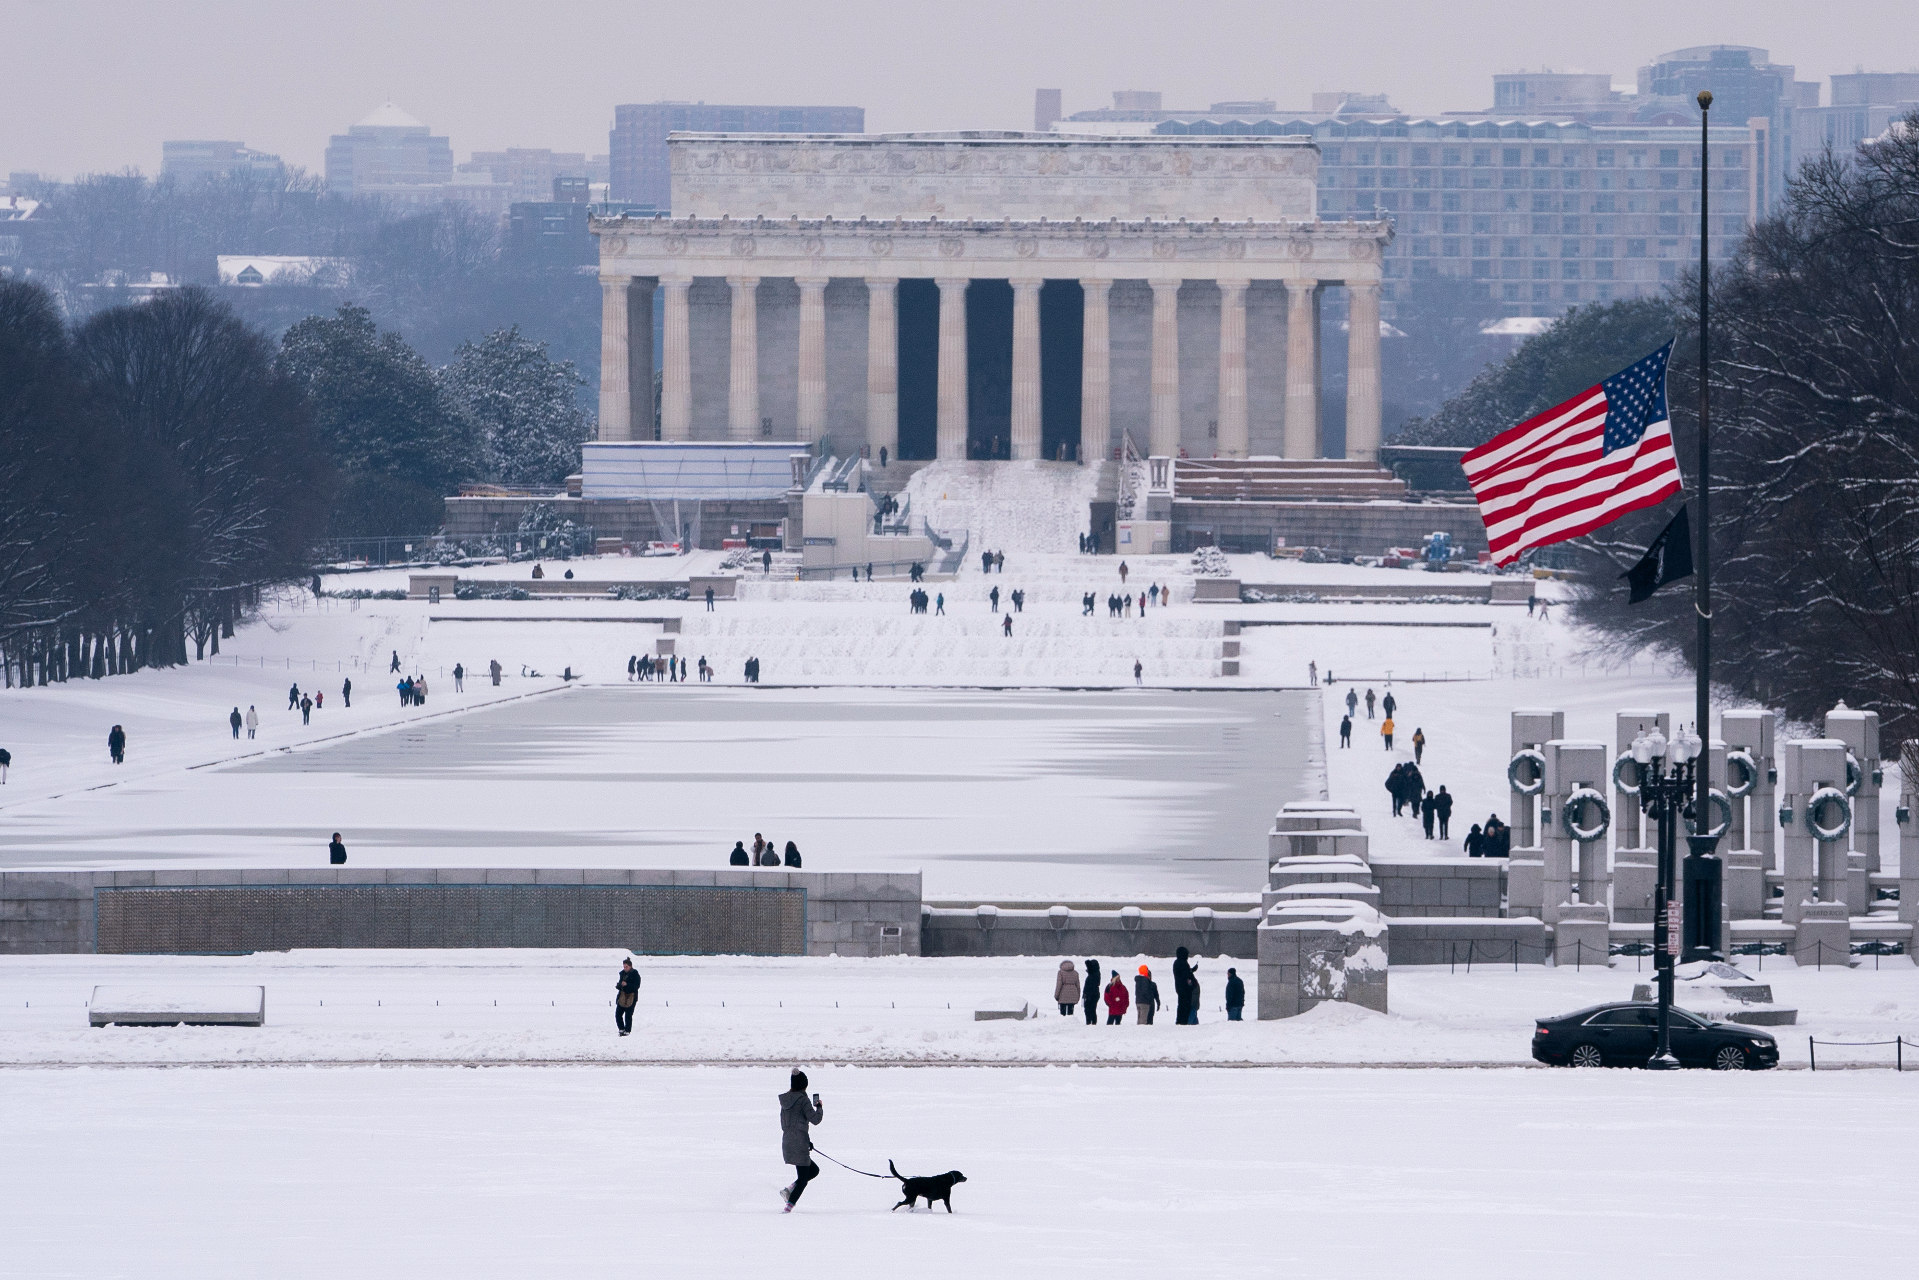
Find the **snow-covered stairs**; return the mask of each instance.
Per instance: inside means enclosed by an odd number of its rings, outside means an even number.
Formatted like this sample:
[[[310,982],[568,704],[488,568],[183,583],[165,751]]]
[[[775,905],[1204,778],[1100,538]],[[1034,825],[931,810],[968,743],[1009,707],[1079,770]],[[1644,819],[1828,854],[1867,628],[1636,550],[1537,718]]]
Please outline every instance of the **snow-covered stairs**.
[[[1204,683],[1218,678],[1222,625],[1210,617],[1181,616],[1111,619],[1055,609],[1014,614],[1012,637],[1002,634],[1002,614],[990,614],[982,603],[948,600],[947,616],[909,614],[900,588],[899,617],[839,617],[818,613],[690,612],[675,648],[695,665],[701,656],[732,681],[750,656],[761,659],[763,682],[776,683],[1119,685],[1132,683],[1135,659],[1154,683]]]

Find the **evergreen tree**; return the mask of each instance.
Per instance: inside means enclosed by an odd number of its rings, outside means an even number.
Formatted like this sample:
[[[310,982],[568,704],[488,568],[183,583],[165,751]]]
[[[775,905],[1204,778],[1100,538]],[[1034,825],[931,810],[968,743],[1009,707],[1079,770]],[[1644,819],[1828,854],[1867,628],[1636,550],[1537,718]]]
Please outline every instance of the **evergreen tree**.
[[[351,305],[340,307],[333,318],[313,316],[292,326],[281,341],[280,366],[307,390],[319,437],[343,476],[329,529],[336,536],[397,535],[435,531],[443,524],[443,499],[481,471],[466,418],[450,404],[433,369],[396,332],[379,333],[366,307]]]
[[[579,406],[578,393],[583,381],[570,361],[555,362],[548,356],[546,343],[526,340],[515,325],[462,344],[442,375],[442,386],[477,440],[486,477],[502,484],[533,487],[559,484],[580,465],[580,445],[592,435],[592,424]]]

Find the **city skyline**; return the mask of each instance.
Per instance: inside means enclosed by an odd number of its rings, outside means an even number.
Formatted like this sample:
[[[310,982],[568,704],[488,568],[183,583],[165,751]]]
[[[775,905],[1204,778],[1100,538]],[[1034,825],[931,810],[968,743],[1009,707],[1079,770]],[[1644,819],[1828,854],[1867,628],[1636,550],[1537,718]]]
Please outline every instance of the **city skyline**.
[[[0,124],[0,168],[70,178],[83,172],[159,171],[163,140],[230,138],[318,174],[328,139],[388,100],[451,139],[457,157],[520,146],[603,154],[616,105],[660,101],[849,103],[864,106],[868,131],[1031,127],[1033,86],[1060,87],[1066,114],[1109,103],[1113,89],[1156,89],[1170,105],[1271,97],[1282,110],[1305,109],[1316,91],[1387,93],[1402,110],[1435,112],[1490,109],[1490,76],[1520,70],[1588,71],[1628,86],[1638,67],[1662,50],[1716,43],[1763,46],[1809,81],[1855,70],[1906,71],[1897,56],[1873,55],[1909,46],[1905,7],[1889,0],[1856,0],[1810,13],[1803,6],[1703,4],[1678,17],[1650,4],[1620,4],[1602,16],[1541,24],[1539,7],[1503,0],[1480,8],[1470,26],[1424,0],[1296,20],[1245,4],[1202,27],[1155,6],[1126,2],[1103,11],[1109,20],[1091,29],[1077,10],[992,3],[972,9],[963,28],[912,23],[866,0],[839,5],[833,22],[758,0],[741,0],[734,23],[715,24],[654,4],[616,12],[572,6],[526,11],[425,5],[399,13],[359,0],[343,0],[297,13],[262,13],[234,3],[188,4],[195,21],[119,3],[81,13],[58,5],[24,2],[10,21],[22,52],[12,83],[20,101],[62,104],[58,112],[16,112]],[[260,46],[298,54],[205,62],[204,31],[227,26],[253,33]],[[78,41],[95,52],[82,61],[50,56]]]

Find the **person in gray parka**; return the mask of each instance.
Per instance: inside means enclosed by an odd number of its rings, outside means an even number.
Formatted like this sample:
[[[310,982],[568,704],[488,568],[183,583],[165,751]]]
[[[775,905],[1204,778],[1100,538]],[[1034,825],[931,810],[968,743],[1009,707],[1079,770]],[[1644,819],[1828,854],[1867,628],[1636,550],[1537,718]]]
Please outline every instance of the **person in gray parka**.
[[[823,1123],[823,1106],[819,1094],[813,1094],[809,1102],[806,1092],[808,1078],[804,1072],[796,1069],[792,1072],[789,1091],[779,1095],[782,1136],[782,1157],[785,1163],[796,1167],[796,1180],[782,1191],[785,1212],[791,1212],[809,1182],[820,1174],[820,1169],[812,1158],[809,1125]]]
[[[1062,960],[1056,979],[1054,996],[1062,1015],[1069,1016],[1074,1013],[1079,1002],[1080,992],[1079,980],[1074,964],[1069,960]]]

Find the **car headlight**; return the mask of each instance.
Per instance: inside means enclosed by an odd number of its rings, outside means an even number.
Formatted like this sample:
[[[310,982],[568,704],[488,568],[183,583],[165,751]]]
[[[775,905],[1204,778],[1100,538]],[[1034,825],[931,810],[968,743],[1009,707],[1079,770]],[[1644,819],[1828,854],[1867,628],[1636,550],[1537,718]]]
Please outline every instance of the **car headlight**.
[[[1761,1048],[1765,1048],[1770,1046],[1772,1042],[1768,1040],[1752,1039],[1751,1043],[1754,1047]]]

